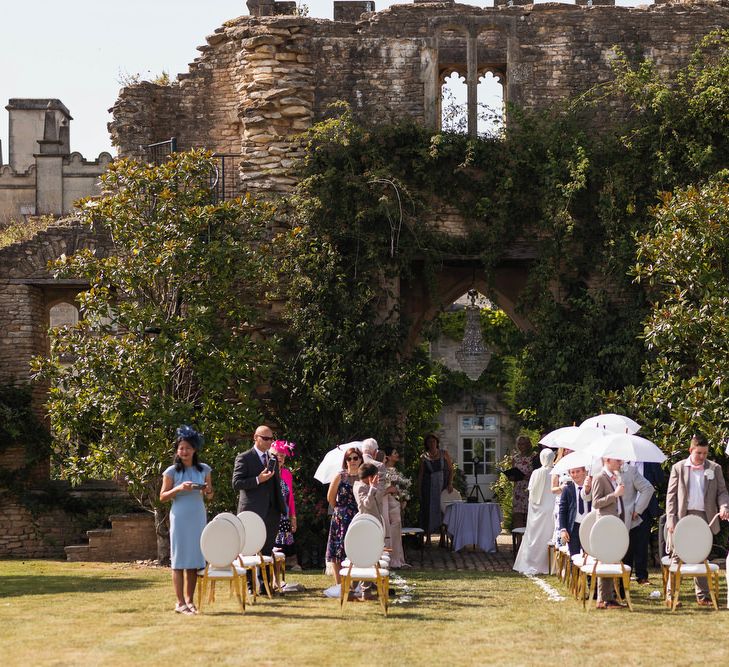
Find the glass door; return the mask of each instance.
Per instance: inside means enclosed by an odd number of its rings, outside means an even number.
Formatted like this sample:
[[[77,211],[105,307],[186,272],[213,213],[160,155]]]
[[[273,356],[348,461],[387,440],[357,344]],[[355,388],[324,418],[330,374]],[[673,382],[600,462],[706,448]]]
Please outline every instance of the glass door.
[[[500,442],[499,415],[460,415],[459,420],[459,463],[466,477],[467,489],[468,496],[478,500],[491,499],[493,495],[489,486],[497,479],[496,463],[499,458]],[[477,484],[479,491],[475,490]]]

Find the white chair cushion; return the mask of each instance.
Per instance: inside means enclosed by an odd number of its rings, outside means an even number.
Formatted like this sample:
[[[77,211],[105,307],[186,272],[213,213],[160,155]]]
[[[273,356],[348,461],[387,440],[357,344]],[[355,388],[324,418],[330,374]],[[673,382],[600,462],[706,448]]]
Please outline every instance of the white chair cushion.
[[[284,561],[286,560],[286,556],[284,553],[280,552],[274,551],[273,556],[276,561]]]
[[[625,524],[618,516],[603,516],[598,519],[590,532],[589,542],[590,546],[590,552],[600,563],[619,563],[627,551],[629,543],[629,534]]]
[[[381,568],[385,568],[389,567],[389,561],[390,560],[386,561],[383,559],[378,560],[378,564]],[[346,558],[341,562],[341,566],[344,568],[348,568],[351,563],[350,559]]]
[[[238,514],[238,518],[242,523],[245,530],[245,543],[240,550],[241,554],[249,556],[254,555],[262,549],[266,541],[267,533],[265,524],[262,518],[256,513],[249,511],[245,511]]]
[[[567,555],[569,555],[569,549],[568,545],[562,545],[559,550],[564,554]]]
[[[350,568],[342,568],[339,575],[343,576],[348,575],[355,579],[370,579],[375,580],[377,577],[377,570],[373,567],[353,567],[350,572]],[[384,577],[389,576],[389,570],[381,568],[380,567],[379,572],[380,577]]]
[[[669,567],[671,565],[672,561],[672,560],[671,556],[666,555],[661,558],[661,565],[665,567]]]
[[[677,523],[673,534],[673,545],[674,553],[685,563],[701,563],[709,556],[713,543],[713,536],[707,523],[700,517],[693,515],[687,515]]]
[[[706,566],[704,563],[692,564],[681,564],[681,575],[694,575],[698,576],[706,574]],[[715,572],[719,570],[719,566],[712,563],[708,563],[710,572]],[[672,563],[670,566],[670,572],[674,573],[678,571],[678,564]]]
[[[580,524],[579,534],[582,550],[587,553],[591,553],[590,544],[590,532],[597,519],[597,513],[594,509],[585,516]]]
[[[581,571],[589,574],[593,574],[593,570],[596,576],[610,576],[621,575],[624,571],[630,574],[631,568],[626,565],[622,566],[618,563],[616,564],[602,563],[598,563],[596,567],[594,564],[581,567]]]
[[[220,578],[222,579],[227,578],[229,579],[233,577],[232,569],[228,568],[214,568],[208,568],[207,578]],[[204,570],[201,571],[204,572]]]
[[[200,538],[200,544],[203,555],[208,563],[213,567],[222,568],[229,567],[238,554],[240,546],[240,533],[232,523],[226,520],[208,522],[203,531]]]
[[[252,556],[241,556],[239,557],[239,561],[242,562],[243,567],[249,568],[261,565],[261,557],[256,555]]]
[[[594,563],[595,559],[591,556],[583,554],[575,554],[572,558],[573,563],[578,566],[586,565],[590,565]]]
[[[384,545],[384,535],[381,526],[367,520],[360,520],[355,523],[354,519],[350,524],[344,539],[345,554],[351,560],[355,567],[362,568],[372,567],[379,559],[382,554]]]

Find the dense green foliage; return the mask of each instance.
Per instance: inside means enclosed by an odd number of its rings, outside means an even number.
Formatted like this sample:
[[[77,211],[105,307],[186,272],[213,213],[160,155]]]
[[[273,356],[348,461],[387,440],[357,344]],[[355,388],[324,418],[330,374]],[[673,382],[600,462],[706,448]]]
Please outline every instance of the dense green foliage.
[[[646,320],[644,336],[650,355],[644,367],[643,385],[627,389],[624,398],[667,450],[685,451],[692,434],[697,431],[705,432],[717,456],[722,455],[729,438],[729,388],[726,383],[729,372],[729,224],[729,181],[725,173],[700,187],[689,187],[663,196],[663,203],[656,211],[654,229],[639,238],[639,252],[634,274],[655,296],[650,317]]]
[[[265,376],[268,348],[253,340],[252,330],[258,320],[254,304],[259,297],[265,246],[259,243],[270,212],[249,201],[210,203],[210,160],[200,152],[178,155],[165,165],[153,167],[122,160],[115,162],[102,178],[103,196],[81,202],[81,221],[108,232],[115,243],[115,255],[103,257],[89,250],[58,260],[56,275],[85,277],[91,287],[78,296],[82,318],[76,327],[52,331],[50,359],[37,359],[38,376],[50,382],[49,412],[57,446],[63,457],[65,476],[74,481],[90,476],[121,479],[144,508],[156,509],[162,470],[172,461],[174,429],[181,423],[191,423],[205,434],[206,442],[201,456],[224,481],[215,484],[223,507],[234,505],[229,481],[235,452],[229,436],[248,431],[261,419],[254,391]]]

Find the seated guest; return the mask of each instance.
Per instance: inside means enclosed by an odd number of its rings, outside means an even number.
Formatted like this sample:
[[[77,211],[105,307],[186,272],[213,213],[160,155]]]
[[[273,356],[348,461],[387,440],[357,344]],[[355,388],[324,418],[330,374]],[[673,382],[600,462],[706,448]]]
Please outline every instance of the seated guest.
[[[582,520],[591,510],[591,479],[586,479],[587,471],[585,467],[579,467],[568,470],[571,480],[566,483],[560,497],[559,510],[559,520],[560,538],[563,544],[568,544],[570,555],[578,554],[581,549],[579,530]]]

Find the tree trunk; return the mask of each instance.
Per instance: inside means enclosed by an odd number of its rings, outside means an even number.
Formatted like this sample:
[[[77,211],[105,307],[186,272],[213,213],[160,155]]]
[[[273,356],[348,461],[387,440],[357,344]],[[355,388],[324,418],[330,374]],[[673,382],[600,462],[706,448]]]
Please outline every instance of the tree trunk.
[[[158,560],[161,565],[170,565],[170,546],[169,523],[169,513],[167,508],[163,507],[156,507],[154,510],[155,529],[157,537],[157,554]]]

